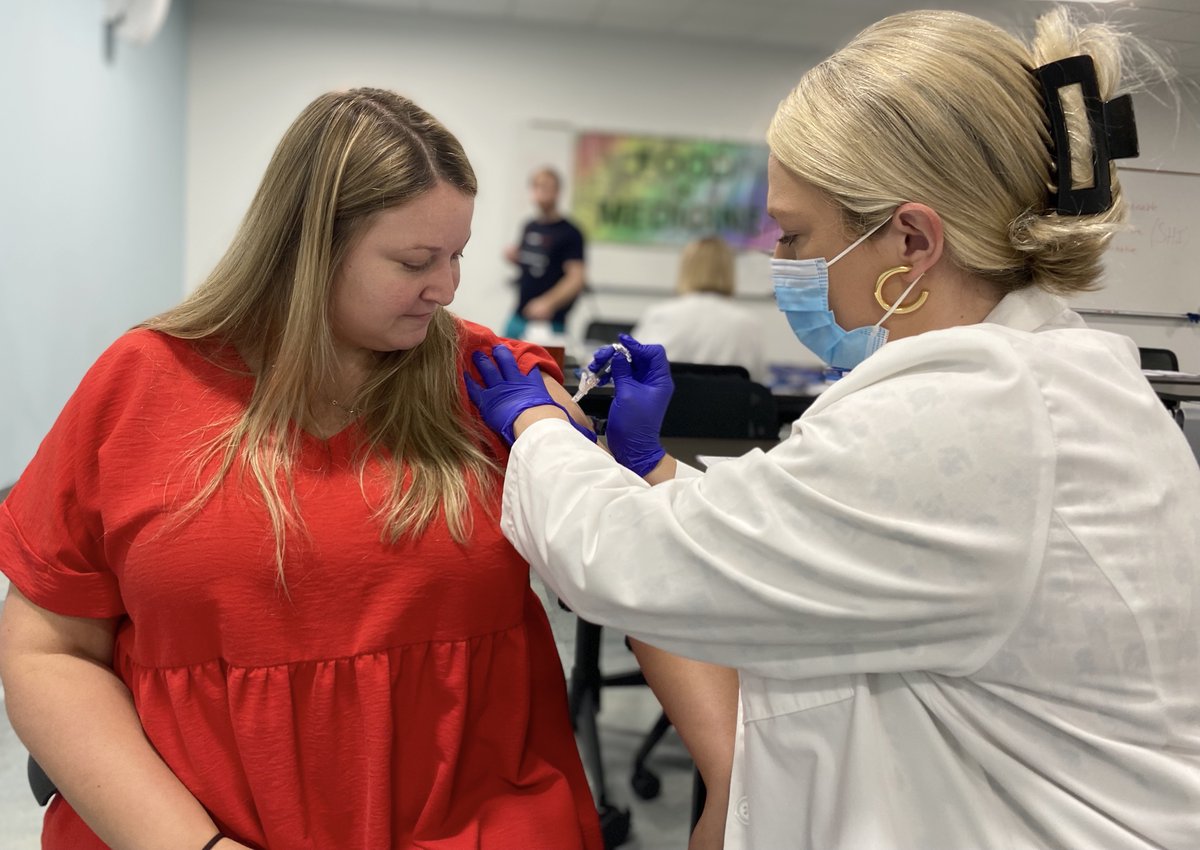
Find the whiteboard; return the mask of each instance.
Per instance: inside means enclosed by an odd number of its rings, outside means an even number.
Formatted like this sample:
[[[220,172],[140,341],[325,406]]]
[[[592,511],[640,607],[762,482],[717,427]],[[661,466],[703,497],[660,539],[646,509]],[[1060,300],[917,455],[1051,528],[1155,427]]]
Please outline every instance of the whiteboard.
[[[1105,256],[1102,289],[1073,297],[1073,306],[1115,310],[1174,313],[1200,312],[1200,174],[1121,167],[1117,172],[1130,208],[1129,228],[1114,237]]]

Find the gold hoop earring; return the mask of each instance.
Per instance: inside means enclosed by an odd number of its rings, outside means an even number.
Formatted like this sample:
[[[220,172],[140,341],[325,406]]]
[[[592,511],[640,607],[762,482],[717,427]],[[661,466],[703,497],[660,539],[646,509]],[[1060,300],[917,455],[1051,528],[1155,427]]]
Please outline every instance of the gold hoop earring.
[[[896,307],[893,311],[893,306],[885,301],[882,294],[883,287],[892,276],[911,271],[911,266],[898,266],[885,271],[879,276],[875,290],[875,297],[879,305],[886,311],[891,311],[895,314],[906,314],[918,310],[925,302],[928,296],[928,290],[922,290],[916,302],[908,307]]]

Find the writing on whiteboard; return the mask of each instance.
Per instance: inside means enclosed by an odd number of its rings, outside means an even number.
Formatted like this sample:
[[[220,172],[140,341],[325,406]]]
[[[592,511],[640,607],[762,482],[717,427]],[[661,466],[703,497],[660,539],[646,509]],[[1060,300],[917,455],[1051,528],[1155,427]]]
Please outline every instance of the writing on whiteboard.
[[[1171,245],[1182,246],[1187,244],[1188,227],[1156,219],[1151,240],[1153,245]]]
[[[1197,271],[1200,267],[1200,209],[1195,200],[1200,196],[1200,175],[1120,167],[1119,179],[1130,210],[1126,227],[1115,235],[1104,257],[1105,272],[1099,290],[1083,294],[1075,300],[1080,307],[1134,311],[1180,313],[1196,309]]]
[[[1137,253],[1139,244],[1153,246],[1187,246],[1189,238],[1189,226],[1182,225],[1156,218],[1149,230],[1148,241],[1145,237],[1145,229],[1135,225],[1123,233],[1124,239],[1117,238],[1109,249],[1113,252],[1127,254]]]

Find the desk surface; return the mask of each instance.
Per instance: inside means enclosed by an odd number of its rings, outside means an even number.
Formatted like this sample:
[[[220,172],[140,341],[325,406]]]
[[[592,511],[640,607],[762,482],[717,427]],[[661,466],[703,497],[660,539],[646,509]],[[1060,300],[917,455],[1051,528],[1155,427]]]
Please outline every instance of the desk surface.
[[[789,425],[801,416],[818,396],[800,391],[771,391],[776,407],[777,421],[780,426]],[[579,403],[582,410],[588,415],[605,419],[613,399],[613,389],[611,384],[593,388]],[[577,380],[569,380],[563,384],[572,395],[578,387]]]
[[[705,455],[723,457],[735,457],[743,455],[755,448],[759,448],[765,451],[778,444],[778,440],[727,439],[717,438],[672,438],[664,437],[661,442],[665,450],[678,460],[701,470],[706,468],[696,460],[698,455]]]
[[[1180,375],[1146,375],[1147,379],[1157,394],[1163,399],[1169,401],[1200,401],[1200,376],[1194,375],[1178,374]]]

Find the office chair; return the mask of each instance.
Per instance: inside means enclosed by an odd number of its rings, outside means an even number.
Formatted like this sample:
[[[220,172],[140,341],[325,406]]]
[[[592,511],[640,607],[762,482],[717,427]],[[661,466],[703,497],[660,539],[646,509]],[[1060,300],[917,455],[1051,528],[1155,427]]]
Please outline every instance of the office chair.
[[[1138,347],[1141,369],[1145,370],[1168,371],[1175,372],[1179,371],[1178,360],[1177,356],[1173,350],[1158,348],[1144,348]],[[1164,405],[1171,414],[1176,423],[1184,429],[1184,418],[1183,409],[1179,401],[1162,399]]]
[[[1142,370],[1179,371],[1178,360],[1175,352],[1169,349],[1155,348],[1139,348],[1140,366]]]
[[[39,806],[46,806],[57,791],[57,787],[31,755],[29,755],[27,763],[27,777],[34,796]]]
[[[631,332],[636,323],[622,320],[608,319],[597,319],[589,322],[585,328],[584,339],[587,344],[595,344],[597,347],[611,343],[617,340],[619,334]]]
[[[750,380],[748,371],[742,366],[701,364],[681,362],[670,364],[674,390],[660,433],[665,437],[687,437],[735,439],[769,439],[777,436],[779,428],[774,397],[767,387]]]
[[[774,399],[768,388],[752,381],[744,367],[672,362],[671,367],[675,389],[660,431],[664,437],[767,439],[776,437],[779,429]],[[591,773],[607,847],[616,847],[627,838],[630,826],[629,811],[616,809],[608,800],[596,721],[601,695],[603,687],[645,685],[645,680],[640,671],[604,676],[599,669],[601,627],[577,617],[575,655],[569,683],[569,701],[572,720],[581,739],[581,754]],[[663,711],[634,756],[630,784],[641,799],[651,799],[659,795],[662,781],[646,764],[650,754],[672,725]],[[694,776],[692,827],[702,810],[705,792],[697,772]]]
[[[645,680],[640,671],[607,676],[600,673],[601,627],[577,617],[574,658],[568,682],[568,704],[573,726],[579,738],[581,757],[592,781],[592,788],[606,850],[613,850],[628,841],[632,819],[629,810],[617,807],[609,799],[596,719],[601,707],[601,691],[603,687],[645,685]],[[571,610],[559,600],[559,605],[566,610]]]

